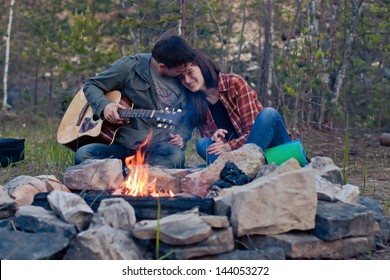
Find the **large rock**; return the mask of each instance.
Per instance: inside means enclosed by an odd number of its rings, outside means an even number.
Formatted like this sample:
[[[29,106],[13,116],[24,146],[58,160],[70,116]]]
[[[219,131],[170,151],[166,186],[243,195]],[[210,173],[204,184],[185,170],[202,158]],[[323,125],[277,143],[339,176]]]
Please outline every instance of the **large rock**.
[[[70,192],[70,190],[63,184],[53,175],[41,175],[35,177],[45,182],[47,191],[50,192],[54,190],[58,190],[68,192]]]
[[[304,168],[292,171],[288,171],[278,176],[265,176],[254,180],[250,183],[243,186],[235,187],[226,190],[215,199],[216,205],[216,211],[231,206],[231,223],[237,236],[242,236],[248,234],[274,234],[283,233],[294,229],[299,230],[306,230],[313,229],[315,225],[315,217],[317,205],[317,195],[315,185],[315,177],[312,169]],[[292,159],[283,164],[294,164],[295,159]],[[219,214],[227,214],[225,213],[216,213]],[[219,207],[222,203],[223,207]]]
[[[80,164],[75,166],[69,167],[63,175],[63,184],[67,186],[70,190],[101,190],[114,189],[120,187],[117,185],[124,181],[122,173],[122,164],[121,160],[117,159],[103,159],[101,160],[88,160],[84,161]]]
[[[36,233],[41,232],[48,232],[57,233],[62,235],[70,239],[74,238],[77,234],[75,226],[68,223],[62,220],[58,217],[52,212],[45,209],[41,207],[28,205],[26,206],[21,206],[18,212],[13,219],[15,227],[19,230],[27,232],[32,232]]]
[[[29,176],[18,176],[7,183],[4,187],[8,192],[9,195],[15,200],[16,204],[20,206],[25,205],[30,205],[33,201],[36,194],[40,192],[47,192],[46,183],[41,180],[35,177]]]
[[[177,245],[185,245],[197,243],[208,238],[212,233],[212,228],[199,217],[199,213],[193,212],[186,213],[183,213],[171,215],[163,218],[159,221],[159,226],[157,220],[146,220],[138,222],[134,227],[133,234],[136,238],[143,239],[152,239],[156,238],[157,229],[159,228],[160,240],[166,244]]]
[[[33,233],[18,231],[0,229],[0,260],[38,260],[57,259],[61,259],[63,250],[69,246],[70,239],[63,236],[62,234],[50,232],[43,232]]]
[[[96,213],[92,216],[91,227],[98,227],[103,225],[107,225],[117,229],[127,230],[131,230],[136,221],[135,211],[133,207],[127,202],[122,198],[111,198],[102,200]]]
[[[170,172],[166,169],[157,167],[149,166],[148,169],[149,182],[156,180],[156,184],[158,191],[162,191],[166,192],[171,191],[175,194],[180,192],[180,179],[176,177]]]
[[[85,230],[89,225],[93,215],[93,211],[81,197],[77,194],[59,191],[52,191],[47,197],[47,199],[53,212],[55,213],[65,221],[76,226],[77,230],[80,231]]]
[[[319,200],[328,201],[340,201],[346,203],[358,203],[359,199],[360,192],[359,187],[349,184],[344,185],[342,186],[331,182],[322,177],[317,175],[316,178],[316,187]]]
[[[379,226],[374,219],[374,214],[367,207],[358,204],[336,203],[320,201],[318,204],[316,218],[316,225],[313,234],[319,238],[325,240],[333,240],[342,239],[348,237],[369,236],[380,230]]]
[[[0,184],[0,219],[3,219],[11,217],[15,214],[17,210],[17,206],[15,201],[11,198],[6,190]]]
[[[181,180],[181,187],[182,191],[195,194],[201,197],[205,197],[209,187],[220,178],[220,173],[228,161],[232,162],[244,173],[251,179],[255,178],[260,168],[265,162],[264,156],[260,147],[254,144],[246,144],[239,149],[221,154],[216,161],[209,166],[203,169],[188,175]]]
[[[283,249],[288,259],[345,259],[353,257],[363,253],[367,253],[371,250],[369,237],[354,237],[330,241],[324,241],[310,234],[302,232],[298,232],[296,233],[288,233],[276,235],[260,236],[251,236],[242,238],[241,241],[249,246],[254,246],[259,249],[277,246]]]
[[[336,185],[343,185],[344,181],[342,171],[339,167],[335,165],[332,159],[327,157],[322,157],[318,156],[316,157],[311,159],[311,161],[309,165],[307,165],[307,168],[312,168],[316,171],[316,175],[320,176],[327,180]]]
[[[130,236],[129,231],[118,230],[106,225],[105,226],[89,229],[78,234],[78,235],[71,243],[64,259],[69,260],[142,260],[143,258],[141,251]]]
[[[170,247],[169,251],[172,251],[173,248],[175,258],[179,260],[186,260],[191,259],[197,257],[213,255],[229,252],[234,249],[234,239],[233,232],[231,227],[223,229],[216,230],[206,239],[198,243],[192,245],[176,247]]]

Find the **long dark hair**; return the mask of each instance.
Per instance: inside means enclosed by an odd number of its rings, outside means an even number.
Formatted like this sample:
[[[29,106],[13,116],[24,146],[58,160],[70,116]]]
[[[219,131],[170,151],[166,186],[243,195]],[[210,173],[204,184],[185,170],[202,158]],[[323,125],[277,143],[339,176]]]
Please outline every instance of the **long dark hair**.
[[[194,50],[195,55],[194,59],[193,64],[199,66],[202,74],[205,81],[206,88],[218,88],[218,82],[220,70],[219,66],[213,61],[199,50]],[[191,117],[193,126],[197,126],[201,125],[206,122],[208,109],[207,101],[206,101],[204,93],[201,91],[196,92],[189,92],[189,102],[191,107],[194,111]]]

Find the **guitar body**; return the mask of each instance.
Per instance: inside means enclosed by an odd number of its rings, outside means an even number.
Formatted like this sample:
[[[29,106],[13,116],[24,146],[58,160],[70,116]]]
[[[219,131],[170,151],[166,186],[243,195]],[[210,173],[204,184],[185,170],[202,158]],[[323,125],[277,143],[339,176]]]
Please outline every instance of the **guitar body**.
[[[57,141],[74,151],[83,146],[92,143],[99,143],[110,144],[113,142],[116,132],[124,125],[116,125],[100,119],[93,115],[91,106],[89,106],[82,89],[80,89],[73,99],[64,115],[59,127],[57,134]],[[130,100],[121,95],[120,91],[112,91],[105,94],[107,98],[113,102],[121,104],[127,108],[131,108],[133,104]]]

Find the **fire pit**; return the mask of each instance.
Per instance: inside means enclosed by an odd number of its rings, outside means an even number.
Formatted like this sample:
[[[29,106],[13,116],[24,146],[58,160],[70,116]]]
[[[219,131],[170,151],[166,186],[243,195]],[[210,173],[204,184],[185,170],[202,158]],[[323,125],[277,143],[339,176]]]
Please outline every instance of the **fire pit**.
[[[156,179],[149,181],[148,164],[145,164],[145,153],[141,150],[149,142],[152,135],[152,130],[137,150],[135,154],[130,156],[125,159],[125,170],[127,175],[125,181],[113,191],[91,191],[85,192],[83,191],[78,193],[95,212],[97,210],[102,200],[112,198],[122,198],[126,201],[131,204],[135,211],[135,214],[138,220],[147,219],[156,219],[158,216],[158,204],[160,201],[160,217],[162,217],[198,207],[201,213],[210,214],[214,214],[214,200],[210,198],[204,199],[197,196],[184,196],[178,195],[169,190],[159,189],[156,185]],[[50,206],[47,200],[48,193],[37,193],[34,198],[32,205],[40,206],[50,211]]]

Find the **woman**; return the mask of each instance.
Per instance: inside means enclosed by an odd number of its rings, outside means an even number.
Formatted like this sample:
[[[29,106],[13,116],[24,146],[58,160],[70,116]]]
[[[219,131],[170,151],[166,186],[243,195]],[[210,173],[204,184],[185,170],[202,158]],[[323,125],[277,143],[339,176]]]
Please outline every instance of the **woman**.
[[[197,141],[196,148],[199,155],[208,163],[214,162],[221,153],[237,149],[247,143],[254,143],[261,147],[263,151],[268,148],[282,144],[291,141],[289,134],[279,113],[274,108],[264,108],[257,98],[257,94],[240,75],[232,74],[221,74],[218,66],[200,51],[196,50],[194,62],[180,78],[183,85],[191,92],[190,97],[190,101],[195,112],[191,114],[192,124],[199,129],[203,138]]]

